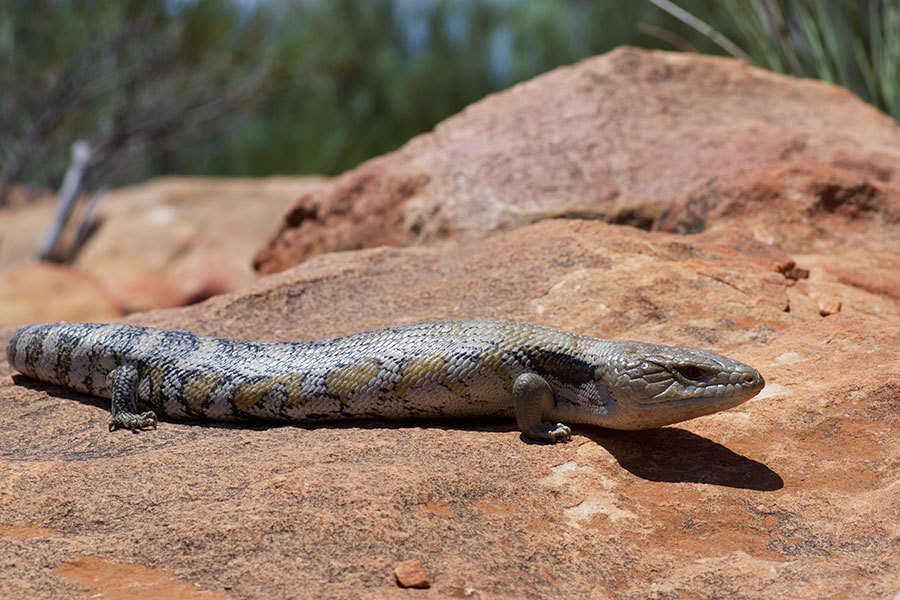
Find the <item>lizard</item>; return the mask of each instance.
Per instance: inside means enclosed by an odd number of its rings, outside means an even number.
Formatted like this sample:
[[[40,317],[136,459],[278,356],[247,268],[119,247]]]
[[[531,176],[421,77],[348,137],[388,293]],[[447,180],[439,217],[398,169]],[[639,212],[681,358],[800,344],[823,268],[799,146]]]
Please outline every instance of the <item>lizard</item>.
[[[570,439],[573,423],[627,430],[651,429],[731,408],[757,395],[765,381],[755,368],[713,352],[626,340],[607,340],[540,325],[508,321],[459,320],[409,324],[317,341],[289,342],[252,342],[195,335],[185,330],[171,330],[123,324],[31,324],[15,330],[7,345],[7,356],[12,368],[29,377],[111,400],[110,430],[157,428],[157,414],[174,419],[219,421],[260,420],[311,423],[349,419],[415,419],[491,417],[514,418],[524,437],[551,443]]]

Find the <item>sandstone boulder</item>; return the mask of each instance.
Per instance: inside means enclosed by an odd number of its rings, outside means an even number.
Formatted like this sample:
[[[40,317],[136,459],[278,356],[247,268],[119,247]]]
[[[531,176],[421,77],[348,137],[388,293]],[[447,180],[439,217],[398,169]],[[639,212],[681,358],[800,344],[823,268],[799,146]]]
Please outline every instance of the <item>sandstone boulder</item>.
[[[735,229],[790,253],[804,274],[789,294],[792,299],[792,309],[830,314],[838,312],[844,304],[877,317],[900,318],[900,287],[896,276],[900,270],[900,187],[839,167],[817,163],[793,163],[767,167],[741,169],[711,179],[679,198],[657,223],[657,229],[687,234],[703,231],[705,236],[729,238]]]
[[[391,154],[374,159],[300,198],[253,261],[261,273],[276,272],[320,253],[385,245],[411,245],[452,240],[469,240],[550,217],[589,218],[650,228],[682,196],[722,175],[727,180],[735,170],[811,161],[838,167],[866,184],[900,185],[900,126],[844,89],[816,81],[785,77],[727,58],[623,48],[543,75],[477,102]]]
[[[46,263],[32,263],[15,266],[0,272],[0,328],[28,323],[67,320],[72,322],[115,319],[126,314],[117,299],[95,278],[79,270]]]
[[[249,259],[254,249],[283,212],[297,197],[318,187],[323,179],[314,177],[251,179],[212,179],[171,177],[110,192],[103,202],[103,224],[80,253],[75,264],[103,281],[122,301],[130,311],[183,305],[238,288],[256,279]]]
[[[71,295],[82,298],[86,274],[119,309],[112,314],[102,301],[92,313],[88,302],[76,313],[84,320],[106,320],[114,314],[189,304],[242,286],[257,278],[250,264],[253,251],[295,199],[324,181],[316,177],[249,179],[225,179],[169,177],[103,193],[96,211],[100,224],[77,256],[71,277],[64,274],[64,268],[21,267],[30,273],[55,274],[55,294],[45,294],[29,314],[50,320],[73,319]],[[0,274],[9,269],[16,270],[29,261],[37,241],[55,212],[55,198],[45,193],[40,198],[27,202],[20,201],[0,208]],[[0,324],[25,323],[17,319],[23,312],[0,299]],[[75,238],[73,225],[64,232],[63,245],[69,247]],[[35,294],[24,289],[17,296],[20,304]],[[2,278],[8,281],[23,279],[22,270]],[[81,203],[72,224],[78,221],[87,203]]]
[[[329,254],[195,306],[130,316],[127,321],[241,338],[283,340],[316,338],[428,318],[513,318],[560,326],[591,334],[713,348],[757,366],[769,382],[761,395],[736,409],[655,431],[627,433],[578,426],[572,443],[551,446],[525,443],[511,424],[486,422],[356,423],[311,428],[161,423],[158,430],[136,434],[106,431],[107,403],[16,377],[0,362],[0,551],[4,586],[12,596],[63,597],[142,591],[148,598],[169,595],[242,598],[559,597],[635,598],[706,597],[780,598],[819,597],[889,598],[898,588],[900,420],[900,334],[895,299],[882,295],[891,312],[859,311],[851,293],[836,315],[791,309],[800,284],[790,255],[756,240],[742,227],[686,237],[588,221],[551,220],[457,248],[388,248]],[[428,590],[399,590],[395,581],[395,566],[409,560],[420,562],[432,584]],[[854,291],[855,285],[836,281],[835,292]]]

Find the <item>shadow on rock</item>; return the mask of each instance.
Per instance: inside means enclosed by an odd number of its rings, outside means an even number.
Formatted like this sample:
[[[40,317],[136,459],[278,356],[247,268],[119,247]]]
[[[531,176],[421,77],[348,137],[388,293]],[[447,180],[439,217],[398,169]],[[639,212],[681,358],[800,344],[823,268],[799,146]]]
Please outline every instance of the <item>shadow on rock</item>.
[[[647,431],[617,431],[598,428],[579,428],[582,433],[609,451],[623,468],[637,476],[652,481],[701,483],[762,491],[776,491],[784,486],[783,479],[766,465],[741,455],[716,442],[682,429],[668,427]]]
[[[103,398],[82,393],[56,384],[40,381],[21,374],[16,373],[12,375],[12,380],[15,385],[35,391],[44,392],[52,396],[80,402],[84,404],[95,406],[103,408],[108,412],[110,408],[110,400]]]

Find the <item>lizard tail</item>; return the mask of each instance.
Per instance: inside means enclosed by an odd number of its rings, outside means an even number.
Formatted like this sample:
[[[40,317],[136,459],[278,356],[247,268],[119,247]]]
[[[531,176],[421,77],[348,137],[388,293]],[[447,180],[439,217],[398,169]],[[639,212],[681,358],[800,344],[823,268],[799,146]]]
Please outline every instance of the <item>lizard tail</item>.
[[[57,326],[50,324],[32,324],[17,329],[9,340],[6,349],[7,359],[10,365],[17,371],[34,378],[45,379],[39,376],[40,366],[46,362],[44,350],[44,341],[51,329]]]
[[[34,379],[67,387],[80,392],[108,397],[107,374],[122,363],[121,354],[128,348],[127,344],[114,336],[117,332],[126,336],[132,331],[141,329],[133,326],[62,322],[54,324],[35,324],[22,327],[15,331],[9,341],[6,349],[8,362],[17,371]]]
[[[40,342],[44,336],[34,330],[41,328],[41,325],[29,325],[17,329],[9,340],[6,349],[7,359],[10,365],[17,371],[25,373],[26,365],[26,360],[27,348],[34,348],[32,343],[37,341],[37,346],[40,347]],[[40,336],[41,340],[35,340],[35,335]]]

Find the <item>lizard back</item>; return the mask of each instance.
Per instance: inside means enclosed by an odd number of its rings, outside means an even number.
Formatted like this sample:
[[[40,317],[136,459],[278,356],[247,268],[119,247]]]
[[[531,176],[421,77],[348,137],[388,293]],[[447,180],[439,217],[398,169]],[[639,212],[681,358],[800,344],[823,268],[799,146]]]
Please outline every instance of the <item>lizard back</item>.
[[[393,327],[325,340],[293,343],[241,341],[195,335],[183,330],[169,330],[128,325],[88,324],[43,324],[26,326],[16,331],[7,348],[8,360],[17,370],[31,377],[102,397],[112,397],[107,375],[121,365],[133,365],[139,373],[135,399],[139,408],[178,418],[203,418],[219,420],[262,419],[305,422],[367,417],[388,418],[487,416],[512,417],[511,390],[517,376],[526,371],[544,372],[555,377],[585,377],[585,367],[577,358],[580,335],[543,326],[501,321],[441,321]]]

